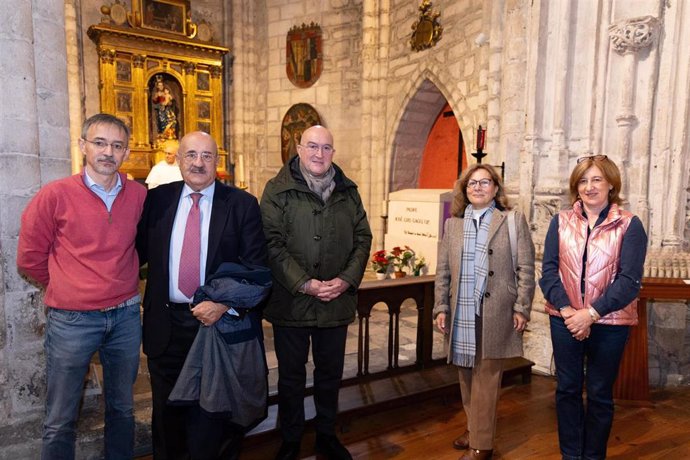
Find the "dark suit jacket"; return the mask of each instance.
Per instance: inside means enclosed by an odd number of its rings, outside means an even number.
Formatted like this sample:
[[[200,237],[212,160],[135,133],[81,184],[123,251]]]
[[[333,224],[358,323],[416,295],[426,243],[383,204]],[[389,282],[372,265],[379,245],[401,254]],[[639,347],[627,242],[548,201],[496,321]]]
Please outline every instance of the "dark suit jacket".
[[[169,300],[169,253],[173,224],[184,182],[180,181],[156,187],[148,192],[138,229],[136,245],[141,265],[148,263],[148,272],[143,307],[143,351],[150,357],[156,357],[164,352],[170,340],[171,328],[169,313],[166,306]],[[221,263],[243,261],[259,265],[266,265],[266,246],[258,202],[254,196],[237,188],[230,187],[216,181],[209,230],[207,257],[207,263],[205,269],[206,277],[215,272]]]

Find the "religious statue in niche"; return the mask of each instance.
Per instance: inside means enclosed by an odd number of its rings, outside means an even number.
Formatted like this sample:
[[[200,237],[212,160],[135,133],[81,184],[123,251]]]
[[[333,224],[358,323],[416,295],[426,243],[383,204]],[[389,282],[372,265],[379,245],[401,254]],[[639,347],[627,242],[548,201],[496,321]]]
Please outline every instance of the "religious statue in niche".
[[[321,75],[322,69],[322,32],[320,26],[312,22],[309,26],[303,24],[299,27],[295,26],[288,31],[286,43],[286,72],[289,79],[295,86],[302,88],[309,87],[315,83]]]
[[[281,154],[283,163],[285,163],[297,153],[296,148],[300,141],[302,133],[308,128],[312,126],[321,124],[320,116],[316,110],[308,104],[301,103],[292,106],[286,113],[283,119],[281,127]]]
[[[179,139],[179,124],[178,117],[179,111],[176,99],[172,92],[171,87],[164,79],[164,74],[157,74],[153,80],[153,87],[151,91],[151,112],[155,118],[156,133],[157,133],[156,139],[160,140],[171,139]]]

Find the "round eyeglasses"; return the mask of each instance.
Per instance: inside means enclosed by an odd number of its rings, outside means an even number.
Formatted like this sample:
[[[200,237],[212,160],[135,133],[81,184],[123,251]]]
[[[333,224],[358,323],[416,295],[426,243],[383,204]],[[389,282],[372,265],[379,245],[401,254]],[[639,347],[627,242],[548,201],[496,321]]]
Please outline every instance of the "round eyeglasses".
[[[314,143],[310,142],[305,145],[299,144],[302,147],[307,149],[311,154],[315,154],[319,152],[320,149],[324,154],[329,155],[335,152],[335,150],[330,144],[321,145]]]
[[[477,187],[482,188],[487,188],[493,183],[493,179],[484,178],[486,179],[476,180],[469,180],[467,183],[467,187],[468,189],[472,189]]]
[[[100,139],[93,140],[83,139],[84,141],[89,143],[93,145],[96,151],[99,153],[104,151],[110,146],[114,154],[115,153],[121,153],[127,149],[127,147],[125,143],[117,141],[110,143]]]
[[[215,159],[216,155],[210,152],[187,152],[182,155],[183,161],[190,163],[196,161],[200,156],[204,163],[210,163]]]

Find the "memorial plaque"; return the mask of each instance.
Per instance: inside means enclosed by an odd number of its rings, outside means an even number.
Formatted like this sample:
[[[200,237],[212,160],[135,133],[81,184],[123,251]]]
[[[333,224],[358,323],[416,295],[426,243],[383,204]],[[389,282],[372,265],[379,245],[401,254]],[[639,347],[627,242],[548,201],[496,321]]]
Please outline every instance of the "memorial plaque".
[[[441,242],[444,222],[450,215],[450,210],[452,199],[452,190],[444,189],[406,189],[389,194],[388,211],[388,225],[385,237],[385,248],[389,250],[396,246],[410,246],[415,252],[417,257],[425,256],[428,268],[428,274],[435,274],[438,246]]]

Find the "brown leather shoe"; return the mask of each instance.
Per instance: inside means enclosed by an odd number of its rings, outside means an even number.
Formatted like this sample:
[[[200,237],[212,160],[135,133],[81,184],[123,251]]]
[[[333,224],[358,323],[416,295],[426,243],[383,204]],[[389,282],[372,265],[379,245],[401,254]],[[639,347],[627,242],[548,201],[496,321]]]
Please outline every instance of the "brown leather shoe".
[[[469,446],[469,431],[465,430],[465,432],[453,441],[453,448],[459,450],[464,450],[468,448]]]
[[[493,450],[481,450],[469,448],[463,455],[459,460],[492,460]]]

